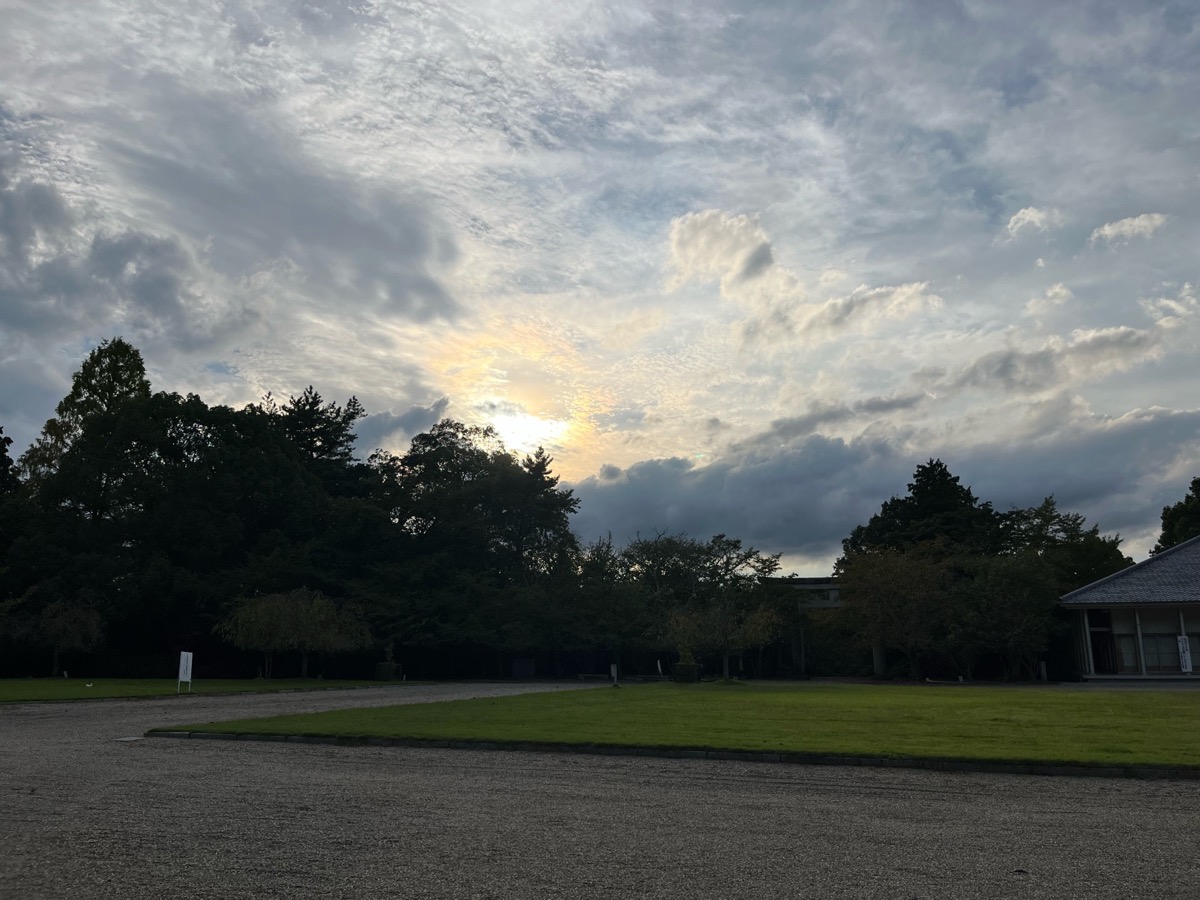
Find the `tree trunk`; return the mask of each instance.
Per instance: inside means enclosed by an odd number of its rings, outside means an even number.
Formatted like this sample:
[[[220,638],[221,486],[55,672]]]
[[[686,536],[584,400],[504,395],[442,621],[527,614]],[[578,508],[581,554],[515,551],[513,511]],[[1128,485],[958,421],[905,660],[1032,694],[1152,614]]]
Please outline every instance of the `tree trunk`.
[[[52,677],[58,677],[60,674],[59,664],[60,658],[60,652],[58,647],[53,647],[52,668]]]
[[[731,654],[728,651],[722,654],[723,662],[723,679],[727,681],[730,680],[730,667],[729,663]]]
[[[309,655],[307,651],[302,651],[301,660],[301,671],[300,676],[303,680],[308,678],[308,669]]]

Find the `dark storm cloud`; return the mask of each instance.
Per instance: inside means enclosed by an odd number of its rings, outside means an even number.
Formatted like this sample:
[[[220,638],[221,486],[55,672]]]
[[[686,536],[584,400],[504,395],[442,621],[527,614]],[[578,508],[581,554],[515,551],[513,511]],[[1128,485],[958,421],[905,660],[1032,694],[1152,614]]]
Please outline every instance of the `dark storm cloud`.
[[[201,348],[232,331],[245,329],[256,317],[226,300],[219,305],[221,316],[212,319],[212,306],[199,287],[202,273],[177,239],[130,231],[115,234],[98,230],[89,242],[79,240],[81,217],[71,211],[56,187],[15,175],[14,157],[0,161],[0,325],[38,339],[118,330],[135,340],[160,340],[179,348]]]
[[[1105,532],[1119,531],[1128,536],[1152,531],[1151,541],[1157,536],[1161,506],[1178,501],[1186,490],[1186,481],[1200,472],[1178,476],[1180,455],[1200,443],[1200,412],[1151,409],[1112,419],[1095,418],[1028,443],[983,445],[958,453],[959,465],[970,474],[978,496],[995,500],[998,508],[1031,505],[1052,492],[1062,508],[1083,513]],[[1126,550],[1144,556],[1148,545]]]
[[[402,413],[396,414],[389,412],[369,414],[356,425],[358,455],[364,458],[377,449],[384,448],[400,452],[406,440],[427,430],[443,418],[449,406],[449,397],[442,397],[427,406],[414,406]]]
[[[27,267],[31,247],[41,236],[52,237],[70,225],[71,217],[60,195],[52,186],[25,180],[15,181],[11,170],[15,168],[15,156],[0,155],[0,260],[4,261],[6,268],[12,266]]]
[[[743,538],[762,550],[798,557],[834,559],[840,552],[840,542],[857,525],[865,523],[889,497],[903,495],[916,467],[932,457],[941,458],[981,500],[992,502],[997,510],[1032,506],[1053,493],[1061,510],[1080,513],[1107,534],[1118,532],[1141,540],[1123,549],[1142,559],[1157,535],[1157,519],[1162,506],[1177,501],[1186,489],[1186,479],[1172,476],[1180,449],[1200,442],[1200,412],[1147,411],[1113,420],[1094,418],[1032,441],[961,446],[932,443],[916,453],[886,441],[862,438],[848,442],[815,435],[799,438],[770,454],[734,450],[707,466],[697,467],[682,459],[647,460],[620,470],[610,466],[573,486],[582,502],[574,527],[586,541],[609,532],[618,540],[659,531],[684,532],[701,538],[720,532]],[[766,445],[765,437],[751,442]]]
[[[269,118],[257,118],[249,107],[236,107],[226,98],[198,94],[169,79],[162,79],[147,104],[152,110],[153,129],[133,125],[109,130],[108,151],[125,176],[151,195],[158,214],[199,241],[211,241],[212,264],[228,274],[248,274],[275,260],[288,260],[302,271],[307,284],[354,309],[424,321],[455,316],[459,306],[430,271],[430,266],[450,265],[458,254],[454,243],[420,201],[330,171],[301,153],[294,136],[271,127]]]
[[[609,464],[605,464],[601,466],[598,474],[599,480],[609,482],[614,481],[622,475],[622,470],[617,466]]]
[[[682,532],[704,538],[720,532],[739,537],[766,551],[813,557],[831,557],[840,551],[840,540],[875,511],[881,501],[906,483],[907,463],[885,444],[866,440],[850,442],[814,435],[772,454],[731,455],[699,468],[679,458],[647,460],[621,470],[606,466],[599,475],[573,485],[582,502],[573,526],[585,541],[610,532],[618,542],[659,531]]]

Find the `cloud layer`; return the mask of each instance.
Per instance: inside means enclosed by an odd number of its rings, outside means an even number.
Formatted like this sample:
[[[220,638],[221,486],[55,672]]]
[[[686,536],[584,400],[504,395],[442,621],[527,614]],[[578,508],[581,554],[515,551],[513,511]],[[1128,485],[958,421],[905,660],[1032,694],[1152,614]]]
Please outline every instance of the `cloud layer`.
[[[1200,94],[1200,25],[1183,6],[1152,3],[946,4],[921,16],[868,3],[793,6],[734,2],[553,4],[198,2],[181,11],[121,0],[6,6],[6,53],[0,54],[0,425],[22,446],[33,438],[88,349],[117,333],[142,349],[155,385],[231,404],[299,392],[311,382],[330,400],[357,394],[372,415],[360,424],[361,449],[396,448],[444,414],[495,427],[522,453],[543,442],[585,501],[577,523],[584,536],[670,529],[738,534],[807,573],[826,573],[844,534],[905,485],[915,465],[934,455],[1001,508],[1048,495],[1127,537],[1134,556],[1153,544],[1160,507],[1179,498],[1200,467],[1194,361],[1200,348],[1195,249],[1200,230],[1194,125]]]

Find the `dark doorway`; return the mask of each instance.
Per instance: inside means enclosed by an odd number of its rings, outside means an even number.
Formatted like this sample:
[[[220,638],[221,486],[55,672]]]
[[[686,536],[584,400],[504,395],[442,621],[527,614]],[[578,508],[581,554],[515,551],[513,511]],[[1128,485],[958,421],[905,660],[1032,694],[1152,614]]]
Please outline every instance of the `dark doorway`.
[[[1117,674],[1117,656],[1111,622],[1111,611],[1104,609],[1092,609],[1087,611],[1088,628],[1090,637],[1094,670],[1095,674]]]

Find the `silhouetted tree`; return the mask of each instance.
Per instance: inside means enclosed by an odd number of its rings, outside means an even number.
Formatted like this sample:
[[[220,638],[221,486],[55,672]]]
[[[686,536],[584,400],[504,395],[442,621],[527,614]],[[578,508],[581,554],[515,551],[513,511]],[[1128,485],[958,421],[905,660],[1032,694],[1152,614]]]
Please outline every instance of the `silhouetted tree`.
[[[963,550],[986,553],[998,551],[1000,544],[1000,520],[989,502],[980,502],[969,488],[960,484],[960,477],[952,475],[942,460],[932,459],[917,467],[912,482],[907,485],[909,495],[888,499],[866,525],[857,526],[843,542],[843,551],[847,554],[870,548],[902,549],[909,546],[937,541],[948,553]]]
[[[936,653],[968,677],[986,655],[1002,662],[1006,675],[1035,672],[1037,655],[1045,650],[1054,627],[1058,596],[1131,564],[1119,550],[1120,536],[1101,536],[1097,525],[1087,529],[1083,515],[1060,512],[1052,495],[1035,507],[996,514],[989,503],[981,502],[938,460],[917,468],[908,497],[890,499],[866,526],[859,526],[843,544],[845,552],[835,567],[848,611],[867,641],[901,650],[908,658],[913,677],[919,675],[923,658]]]
[[[1200,534],[1200,476],[1193,479],[1188,490],[1183,499],[1173,505],[1164,507],[1161,514],[1162,528],[1159,539],[1151,552],[1158,553]]]
[[[578,542],[570,528],[570,517],[579,504],[571,491],[560,488],[550,469],[552,460],[541,450],[521,461],[505,450],[494,430],[446,420],[414,438],[404,456],[377,451],[369,460],[374,482],[373,495],[404,540],[395,544],[396,559],[379,567],[383,595],[375,607],[375,621],[382,636],[408,642],[486,645],[501,650],[553,644],[554,622],[567,618],[557,604],[571,602],[570,590],[551,591],[550,586],[567,584],[577,570]]]
[[[88,355],[73,378],[71,390],[57,406],[55,417],[47,421],[35,442],[20,458],[18,465],[23,475],[35,484],[54,471],[65,453],[82,433],[88,420],[99,415],[112,412],[130,401],[147,399],[151,392],[140,352],[122,338],[116,337],[102,343]]]
[[[1045,564],[1043,574],[1058,597],[1133,564],[1120,550],[1120,535],[1105,536],[1100,534],[1098,524],[1087,529],[1085,517],[1079,514],[1060,512],[1052,494],[1037,506],[1026,509],[1014,509],[1001,515],[1004,552]]]
[[[318,477],[332,496],[361,495],[365,487],[366,466],[354,460],[355,423],[367,414],[361,404],[353,395],[343,407],[332,401],[327,404],[311,384],[299,397],[291,396],[286,404],[280,405],[269,393],[253,408],[265,414],[274,427],[278,428],[296,448],[305,466]]]

